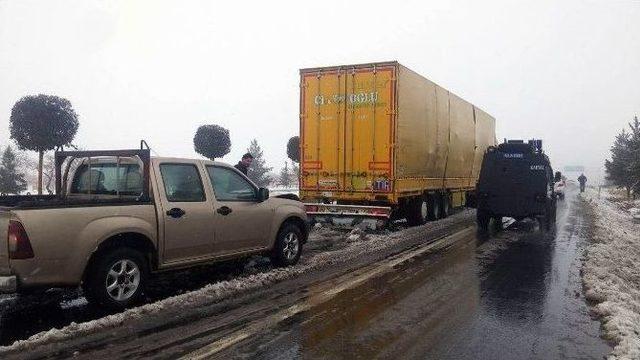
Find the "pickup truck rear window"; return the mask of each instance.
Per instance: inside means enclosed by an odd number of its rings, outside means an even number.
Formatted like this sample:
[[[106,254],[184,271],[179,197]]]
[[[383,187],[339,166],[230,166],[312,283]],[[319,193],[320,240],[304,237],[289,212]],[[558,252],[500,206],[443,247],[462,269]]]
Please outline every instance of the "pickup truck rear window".
[[[117,167],[115,163],[99,163],[97,164],[92,164],[90,170],[88,164],[83,164],[76,170],[74,178],[72,182],[70,192],[73,194],[83,194],[112,195],[128,195],[137,196],[141,194],[142,190],[142,176],[138,164],[121,164]]]
[[[198,170],[195,165],[189,164],[161,164],[160,169],[168,202],[203,202],[206,200],[202,182]]]

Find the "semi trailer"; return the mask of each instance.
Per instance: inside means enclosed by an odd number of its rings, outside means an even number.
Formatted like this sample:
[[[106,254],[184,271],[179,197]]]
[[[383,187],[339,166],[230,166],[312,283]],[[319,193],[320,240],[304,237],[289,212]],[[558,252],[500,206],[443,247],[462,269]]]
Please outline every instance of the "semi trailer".
[[[361,223],[377,228],[385,225],[391,217],[405,218],[412,226],[448,216],[453,208],[465,206],[472,198],[484,154],[487,148],[495,145],[495,119],[482,110],[397,62],[376,63],[300,69],[300,195],[311,221],[353,226]]]

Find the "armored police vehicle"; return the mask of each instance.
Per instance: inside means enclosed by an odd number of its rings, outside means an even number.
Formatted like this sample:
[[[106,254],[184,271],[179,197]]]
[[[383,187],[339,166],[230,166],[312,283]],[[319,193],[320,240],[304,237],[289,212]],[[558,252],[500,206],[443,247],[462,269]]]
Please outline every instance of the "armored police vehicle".
[[[477,222],[480,230],[487,231],[492,217],[496,220],[496,224],[502,224],[502,217],[511,217],[519,221],[526,218],[531,218],[539,221],[541,230],[549,230],[555,222],[556,208],[556,197],[554,191],[554,179],[553,172],[548,156],[542,151],[542,140],[531,140],[527,142],[520,140],[505,140],[505,142],[494,147],[489,147],[484,156],[477,186]]]

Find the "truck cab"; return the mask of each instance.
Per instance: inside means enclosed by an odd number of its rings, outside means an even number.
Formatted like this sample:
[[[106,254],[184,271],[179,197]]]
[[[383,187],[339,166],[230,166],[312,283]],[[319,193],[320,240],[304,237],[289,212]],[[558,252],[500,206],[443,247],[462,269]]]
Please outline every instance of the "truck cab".
[[[527,142],[520,140],[506,140],[502,144],[488,149],[484,156],[477,186],[477,222],[480,229],[487,231],[491,217],[495,219],[497,223],[501,223],[502,217],[511,217],[519,221],[525,218],[533,218],[541,221],[541,229],[549,229],[555,220],[556,197],[554,191],[554,180],[553,171],[548,157],[542,150],[542,142],[538,140],[531,140]]]

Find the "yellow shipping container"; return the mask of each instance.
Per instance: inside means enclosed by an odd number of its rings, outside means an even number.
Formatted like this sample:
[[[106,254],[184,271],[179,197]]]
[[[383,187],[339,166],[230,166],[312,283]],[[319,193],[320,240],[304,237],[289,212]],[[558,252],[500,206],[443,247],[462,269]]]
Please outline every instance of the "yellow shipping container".
[[[304,201],[335,202],[339,204],[386,205],[402,210],[415,218],[419,210],[428,211],[431,217],[444,217],[451,207],[463,205],[468,192],[474,189],[485,149],[495,144],[495,120],[483,111],[425,78],[396,62],[366,64],[306,69],[301,70],[300,95],[301,196]]]

